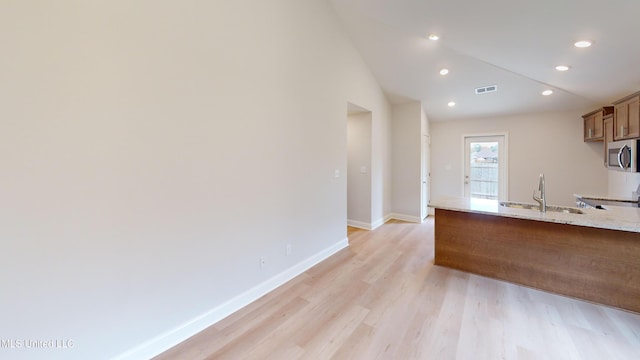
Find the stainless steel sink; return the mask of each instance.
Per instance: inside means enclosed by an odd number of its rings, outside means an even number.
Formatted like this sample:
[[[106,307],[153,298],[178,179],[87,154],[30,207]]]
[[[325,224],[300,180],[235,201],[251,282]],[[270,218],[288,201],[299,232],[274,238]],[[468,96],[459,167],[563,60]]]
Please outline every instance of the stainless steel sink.
[[[500,206],[508,207],[513,208],[533,210],[539,211],[540,207],[538,204],[533,204],[513,202],[500,202]],[[584,212],[577,208],[557,206],[547,205],[546,207],[547,211],[566,213],[577,214],[584,214]]]

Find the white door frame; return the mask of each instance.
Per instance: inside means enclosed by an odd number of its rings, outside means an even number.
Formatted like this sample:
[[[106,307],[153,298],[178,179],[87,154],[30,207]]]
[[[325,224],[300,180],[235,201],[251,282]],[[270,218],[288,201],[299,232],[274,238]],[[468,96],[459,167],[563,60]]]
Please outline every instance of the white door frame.
[[[502,137],[504,144],[499,149],[499,162],[500,166],[499,175],[499,192],[498,197],[500,201],[505,201],[509,200],[508,193],[509,184],[508,179],[508,163],[509,165],[508,156],[508,132],[495,132],[491,133],[469,134],[462,134],[462,175],[461,184],[463,197],[465,193],[465,180],[467,164],[466,153],[467,152],[466,145],[466,138],[477,138]]]

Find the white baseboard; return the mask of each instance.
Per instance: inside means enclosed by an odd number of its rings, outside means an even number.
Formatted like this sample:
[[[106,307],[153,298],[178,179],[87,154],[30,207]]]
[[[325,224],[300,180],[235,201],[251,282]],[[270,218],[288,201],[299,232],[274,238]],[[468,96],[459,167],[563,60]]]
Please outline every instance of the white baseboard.
[[[418,223],[422,223],[422,219],[418,216],[406,215],[404,214],[392,213],[388,215],[390,219],[394,219],[404,221]]]
[[[386,215],[385,217],[378,220],[372,224],[372,230],[373,230],[379,227],[388,221],[390,218],[389,219]]]
[[[347,220],[347,225],[350,226],[367,230],[374,230],[390,220],[393,219],[410,222],[418,223],[422,223],[424,221],[418,216],[414,216],[402,214],[395,213],[391,213],[386,215],[385,217],[378,220],[373,223],[368,223],[352,220]]]
[[[347,225],[353,227],[368,230],[372,230],[373,228],[371,223],[362,222],[360,221],[347,219]]]
[[[270,292],[341,250],[348,247],[348,238],[345,239],[314,255],[273,277],[222,304],[199,316],[140,345],[121,354],[113,359],[120,360],[148,359],[156,356],[216,323]]]
[[[392,218],[388,215],[372,223],[367,223],[354,220],[347,220],[347,225],[349,226],[367,230],[374,230],[382,225],[391,219]]]

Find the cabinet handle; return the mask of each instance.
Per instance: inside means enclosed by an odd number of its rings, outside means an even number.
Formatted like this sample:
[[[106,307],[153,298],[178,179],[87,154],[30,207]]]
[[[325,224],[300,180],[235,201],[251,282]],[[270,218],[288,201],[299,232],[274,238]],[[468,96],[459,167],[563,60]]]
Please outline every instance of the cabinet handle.
[[[592,136],[593,130],[594,129],[590,128],[588,130],[588,138],[591,138],[593,135]]]
[[[622,126],[621,124],[620,129],[621,136],[625,136],[625,132],[624,134],[625,129],[624,126]]]

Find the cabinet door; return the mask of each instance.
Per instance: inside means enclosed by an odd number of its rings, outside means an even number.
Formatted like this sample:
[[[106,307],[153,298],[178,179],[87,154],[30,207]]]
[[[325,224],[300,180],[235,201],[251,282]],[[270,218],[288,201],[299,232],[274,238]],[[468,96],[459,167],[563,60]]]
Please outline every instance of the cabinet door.
[[[614,140],[624,139],[628,131],[629,126],[628,125],[628,102],[624,102],[619,104],[615,105],[614,114]]]
[[[614,137],[614,122],[612,117],[608,117],[610,118],[605,119],[603,123],[604,131],[604,166],[608,168],[608,146],[609,142],[612,142]]]
[[[627,138],[636,138],[640,137],[640,97],[637,97],[629,100],[627,111],[628,109],[628,133]]]
[[[594,115],[593,136],[591,137],[598,139],[603,139],[604,134],[603,129],[603,116],[602,112],[599,112]]]
[[[586,117],[584,117],[584,141],[588,141],[593,137],[594,133],[594,115],[590,115]]]

